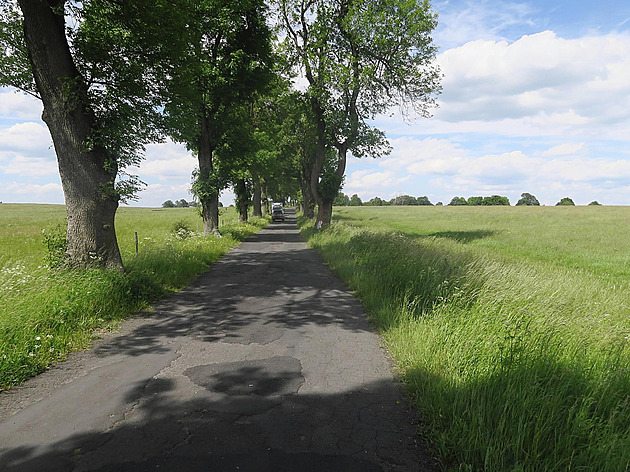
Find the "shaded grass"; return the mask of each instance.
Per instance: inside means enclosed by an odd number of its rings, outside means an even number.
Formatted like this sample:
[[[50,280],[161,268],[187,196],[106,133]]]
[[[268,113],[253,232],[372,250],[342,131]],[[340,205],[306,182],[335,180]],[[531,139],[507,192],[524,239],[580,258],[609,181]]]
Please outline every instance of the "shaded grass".
[[[371,211],[343,213],[353,218],[334,223],[329,230],[314,235],[309,228],[310,243],[322,253],[332,269],[354,288],[382,333],[411,397],[425,420],[419,432],[426,437],[444,469],[503,471],[524,470],[576,470],[621,471],[630,468],[630,294],[628,280],[602,276],[588,255],[584,255],[585,267],[575,267],[562,253],[549,260],[541,260],[529,251],[505,251],[501,228],[508,226],[498,212],[493,215],[497,228],[479,224],[479,214],[474,218],[459,218],[457,225],[421,220],[410,234],[392,230],[393,226],[413,225],[394,221],[390,213],[382,212],[381,220]],[[563,233],[576,222],[556,219],[555,227],[546,228],[550,233]],[[513,234],[521,234],[533,248],[537,234],[521,231],[510,221]],[[588,248],[589,229],[573,236]],[[551,253],[542,236],[537,244]],[[610,227],[601,234],[617,234]],[[502,212],[511,221],[514,213]]]
[[[0,247],[13,249],[8,257],[4,255],[0,272],[0,390],[9,388],[46,369],[51,363],[64,358],[71,351],[87,347],[93,338],[94,328],[110,328],[120,320],[146,306],[153,301],[187,285],[238,242],[255,233],[269,221],[257,218],[248,224],[225,225],[221,229],[224,237],[220,239],[193,235],[181,241],[172,234],[175,223],[185,221],[191,229],[196,229],[197,213],[192,209],[171,209],[155,213],[154,209],[121,208],[116,223],[126,271],[122,273],[96,269],[84,271],[59,270],[51,271],[42,264],[44,256],[40,224],[54,225],[64,220],[63,207],[34,205],[24,206],[2,204],[0,208],[0,217],[30,243],[23,245],[14,245],[14,234],[0,233]],[[135,253],[134,231],[138,231],[141,243],[139,253]],[[25,225],[19,226],[19,213],[24,215]],[[19,207],[20,211],[14,213],[12,206]]]

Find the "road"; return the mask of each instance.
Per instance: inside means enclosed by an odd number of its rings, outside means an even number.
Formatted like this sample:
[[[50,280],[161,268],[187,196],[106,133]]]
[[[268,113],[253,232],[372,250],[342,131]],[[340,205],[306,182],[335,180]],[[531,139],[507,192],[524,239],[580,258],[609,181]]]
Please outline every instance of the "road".
[[[286,222],[272,224],[227,254],[193,284],[123,323],[115,333],[108,333],[88,351],[78,353],[16,389],[0,394],[0,470],[15,471],[275,471],[328,471],[351,472],[432,470],[418,441],[413,418],[377,336],[367,324],[363,308],[343,283],[330,272],[316,252],[307,248],[297,232],[294,213],[288,213]]]

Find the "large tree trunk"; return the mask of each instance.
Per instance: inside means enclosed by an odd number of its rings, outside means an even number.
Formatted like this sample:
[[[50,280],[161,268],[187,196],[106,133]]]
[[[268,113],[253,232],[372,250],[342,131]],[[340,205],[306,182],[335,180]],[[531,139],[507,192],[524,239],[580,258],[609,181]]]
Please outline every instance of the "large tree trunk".
[[[239,222],[248,222],[249,195],[247,190],[247,186],[244,178],[241,178],[236,181],[235,190],[236,197],[237,209],[239,213]]]
[[[315,202],[310,188],[309,181],[304,178],[300,178],[300,183],[302,198],[302,211],[306,218],[311,219],[315,216]]]
[[[317,228],[326,227],[330,225],[331,223],[332,214],[333,200],[329,199],[323,198],[318,205],[317,223]]]
[[[109,155],[103,147],[96,145],[89,147],[90,138],[95,137],[96,121],[90,106],[85,83],[74,63],[65,34],[64,1],[18,0],[24,19],[24,34],[29,57],[38,91],[43,102],[44,109],[42,118],[49,128],[54,145],[66,204],[67,220],[67,258],[70,265],[84,267],[97,265],[122,270],[123,266],[116,237],[114,222],[119,198],[115,190],[115,179],[118,171],[115,157]]]
[[[262,217],[262,211],[261,198],[262,194],[261,181],[260,177],[254,174],[253,179],[253,217]]]
[[[321,172],[323,168],[324,162],[326,155],[326,149],[325,132],[326,126],[324,121],[322,108],[316,100],[312,97],[311,105],[317,124],[317,137],[315,157],[311,171],[310,178],[310,189],[313,197],[318,206],[318,214],[315,225],[317,229],[330,225],[332,209],[332,201],[330,206],[330,210],[326,211],[327,206],[322,195],[319,190],[319,181]]]
[[[200,121],[200,132],[198,150],[199,173],[197,177],[202,188],[198,195],[200,203],[202,206],[202,215],[204,231],[204,235],[212,235],[220,237],[219,226],[219,192],[217,188],[212,185],[213,163],[213,150],[214,148],[210,125],[206,110],[202,106]]]
[[[268,202],[267,187],[265,180],[263,179],[261,183],[261,198],[262,214],[266,216],[267,215],[269,214]]]

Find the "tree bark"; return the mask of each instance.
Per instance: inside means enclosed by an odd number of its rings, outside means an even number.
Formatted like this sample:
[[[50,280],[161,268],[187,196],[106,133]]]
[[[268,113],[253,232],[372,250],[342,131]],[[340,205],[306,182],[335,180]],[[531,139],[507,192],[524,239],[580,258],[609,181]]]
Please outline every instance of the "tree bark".
[[[247,222],[248,220],[249,194],[248,196],[246,183],[244,178],[241,178],[236,181],[235,190],[236,195],[236,199],[239,215],[239,222]]]
[[[212,235],[220,237],[219,226],[219,190],[212,184],[213,162],[213,151],[215,147],[212,137],[211,128],[206,109],[202,106],[200,121],[200,132],[198,150],[199,173],[197,177],[202,185],[202,190],[198,195],[200,203],[202,206],[202,215],[204,231],[204,235]]]
[[[313,165],[310,176],[310,189],[313,197],[318,207],[318,216],[315,224],[317,229],[329,225],[331,220],[332,206],[331,202],[329,211],[326,211],[327,205],[319,190],[319,180],[321,171],[322,171],[326,154],[326,143],[325,136],[326,126],[323,111],[320,105],[315,98],[311,98],[311,107],[315,117],[317,125],[317,129],[316,150]]]
[[[267,215],[269,214],[268,201],[267,190],[267,186],[265,180],[263,179],[261,183],[261,198],[262,214],[266,216]]]
[[[97,265],[122,271],[123,265],[116,237],[114,222],[119,200],[115,187],[115,181],[118,169],[116,159],[98,144],[88,145],[97,130],[96,118],[90,106],[85,81],[76,68],[65,34],[64,1],[18,0],[24,19],[24,35],[36,85],[44,106],[42,118],[49,128],[55,149],[66,204],[67,222],[67,259],[71,266],[87,267]]]
[[[304,178],[300,178],[300,184],[302,196],[302,211],[306,218],[311,219],[315,216],[315,212],[314,208],[315,206],[315,202],[310,188],[309,181]]]
[[[262,194],[261,181],[260,177],[254,174],[253,179],[253,217],[262,217],[262,211],[261,198]]]

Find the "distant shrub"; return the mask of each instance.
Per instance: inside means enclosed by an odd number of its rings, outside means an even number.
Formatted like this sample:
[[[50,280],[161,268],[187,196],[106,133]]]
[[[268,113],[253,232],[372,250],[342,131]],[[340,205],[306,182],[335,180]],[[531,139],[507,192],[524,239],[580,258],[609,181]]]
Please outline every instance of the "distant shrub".
[[[508,197],[496,195],[493,195],[489,197],[484,197],[482,202],[481,205],[492,206],[497,205],[510,206],[510,203]]]
[[[66,229],[66,225],[57,225],[50,228],[42,230],[43,238],[43,243],[46,248],[46,252],[44,256],[44,262],[49,268],[54,269],[61,267],[64,262],[67,249]]]
[[[538,200],[534,195],[527,193],[522,193],[520,198],[516,204],[516,206],[540,206],[540,204]]]
[[[557,204],[556,202],[556,206],[575,206],[575,204],[572,199],[568,197],[563,197]]]
[[[472,196],[468,198],[467,203],[468,205],[473,206],[482,205],[483,203],[484,197],[478,196]]]
[[[418,204],[416,198],[412,196],[408,195],[400,195],[392,199],[388,202],[392,205],[410,206],[414,206]]]
[[[360,198],[357,194],[353,194],[350,198],[349,202],[349,206],[362,206],[363,204]]]
[[[424,206],[432,206],[432,204],[427,196],[421,196],[416,198],[417,205]]]
[[[380,206],[387,205],[388,203],[377,196],[368,201],[369,202],[364,203],[364,205],[371,206]]]
[[[169,199],[164,202],[163,201],[162,207],[165,208],[174,208],[175,206],[175,205],[173,201]]]
[[[602,206],[602,204],[601,204],[597,201],[593,201],[588,204],[590,206]]]
[[[336,197],[334,198],[333,205],[338,206],[348,206],[350,203],[350,197],[349,197],[340,191],[339,191]]]
[[[454,196],[448,205],[453,206],[461,206],[468,205],[468,204],[465,198],[463,197]]]

